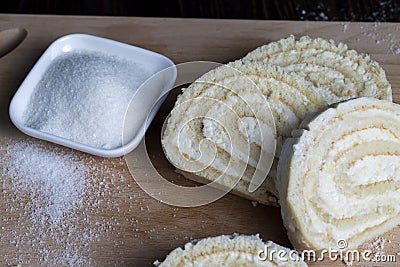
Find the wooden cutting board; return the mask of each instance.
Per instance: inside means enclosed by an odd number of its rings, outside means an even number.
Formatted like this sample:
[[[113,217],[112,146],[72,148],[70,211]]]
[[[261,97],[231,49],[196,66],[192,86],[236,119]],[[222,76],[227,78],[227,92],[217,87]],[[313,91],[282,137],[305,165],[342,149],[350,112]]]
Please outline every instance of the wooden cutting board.
[[[186,19],[56,16],[0,15],[0,30],[16,27],[22,27],[28,30],[28,38],[11,53],[0,59],[0,145],[5,145],[29,138],[17,131],[8,118],[8,105],[14,93],[28,72],[49,44],[60,36],[72,33],[88,33],[136,45],[164,54],[177,63],[199,60],[214,61],[224,63],[243,57],[246,53],[259,46],[293,34],[297,37],[304,35],[328,38],[347,43],[351,48],[369,54],[383,66],[392,85],[394,101],[400,103],[400,24],[309,22],[277,21]],[[122,159],[103,159],[74,151],[88,164],[101,170],[92,180],[93,185],[104,180],[111,185],[105,194],[93,196],[104,203],[100,208],[74,214],[83,224],[77,223],[76,228],[92,226],[84,223],[84,218],[96,218],[110,228],[97,233],[97,241],[89,243],[85,257],[92,258],[94,266],[150,266],[155,259],[162,260],[169,251],[191,240],[211,236],[234,233],[251,234],[259,233],[264,240],[271,240],[290,247],[280,216],[279,208],[259,205],[255,207],[248,201],[232,195],[228,195],[212,204],[196,208],[176,208],[161,203],[148,196],[134,181]],[[0,190],[0,266],[17,265],[46,266],[46,260],[27,240],[15,240],[22,220],[24,218],[18,210],[10,207],[7,194]],[[191,184],[175,173],[163,154],[160,142],[160,133],[162,124],[174,102],[177,92],[174,92],[160,110],[146,136],[149,155],[157,169],[164,175],[178,183]],[[383,253],[394,254],[400,251],[400,229],[396,229],[380,237],[387,242]],[[50,239],[39,245],[51,251],[59,251],[66,244],[58,244]],[[315,266],[343,266],[341,262],[324,261],[311,264]],[[110,176],[110,171],[124,178],[113,182],[102,178]],[[396,263],[363,264],[367,266],[397,266]],[[132,157],[142,158],[144,152],[137,149]],[[74,246],[78,247],[85,246],[78,240]],[[47,143],[48,148],[55,145]]]

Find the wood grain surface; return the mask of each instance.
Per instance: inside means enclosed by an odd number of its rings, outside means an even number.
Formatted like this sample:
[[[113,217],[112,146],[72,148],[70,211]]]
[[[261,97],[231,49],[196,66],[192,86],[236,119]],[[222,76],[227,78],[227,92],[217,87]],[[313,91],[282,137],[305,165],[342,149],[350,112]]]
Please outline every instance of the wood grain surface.
[[[0,59],[0,145],[12,144],[22,139],[31,139],[18,131],[11,123],[8,116],[8,108],[11,98],[26,75],[49,44],[59,37],[70,33],[86,33],[100,36],[139,46],[164,54],[177,63],[200,60],[213,61],[224,63],[240,58],[253,49],[268,42],[278,40],[291,34],[297,37],[304,35],[328,38],[343,42],[360,52],[368,53],[383,66],[392,85],[395,103],[400,101],[400,24],[306,22],[186,19],[140,18],[112,17],[34,16],[28,15],[0,15],[0,30],[17,27],[24,27],[29,33],[24,42],[11,53]],[[259,233],[264,240],[271,240],[286,246],[290,246],[280,216],[279,208],[259,205],[255,207],[248,201],[232,195],[228,195],[210,205],[194,208],[176,208],[161,203],[149,196],[135,183],[123,159],[104,159],[73,151],[90,165],[100,168],[105,166],[124,178],[114,184],[107,194],[97,196],[99,200],[107,200],[100,210],[89,211],[86,215],[104,222],[113,221],[113,227],[99,234],[99,241],[88,244],[90,250],[86,256],[93,259],[92,263],[96,266],[150,266],[155,259],[162,260],[169,251],[191,240],[217,235],[234,233],[251,234]],[[0,189],[0,266],[20,265],[25,266],[47,266],[46,262],[29,243],[20,242],[17,248],[13,242],[21,216],[18,210],[7,207],[7,195]],[[180,184],[192,184],[181,177],[167,161],[160,146],[160,133],[163,122],[172,106],[178,92],[173,92],[163,106],[146,134],[147,151],[154,165],[160,173]],[[388,241],[383,251],[387,254],[395,254],[400,251],[400,230],[397,228],[381,237]],[[323,261],[310,264],[314,266],[343,266],[342,262]],[[397,266],[397,263],[359,263],[363,266]],[[132,153],[130,157],[139,159],[144,156],[145,150],[139,149]],[[60,244],[47,240],[44,245],[49,250],[58,248]],[[137,170],[132,170],[133,175],[144,174],[149,166],[139,166]],[[90,182],[95,183],[104,180],[101,173]],[[76,212],[75,216],[80,219],[84,214]],[[55,146],[47,142],[48,147]]]

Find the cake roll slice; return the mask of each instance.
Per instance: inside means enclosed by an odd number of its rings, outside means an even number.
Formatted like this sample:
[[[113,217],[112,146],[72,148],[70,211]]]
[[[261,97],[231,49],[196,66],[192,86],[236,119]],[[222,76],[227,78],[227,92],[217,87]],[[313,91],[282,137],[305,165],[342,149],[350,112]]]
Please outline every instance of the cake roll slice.
[[[282,67],[287,71],[295,72],[314,84],[317,87],[322,88],[323,97],[328,105],[333,103],[352,98],[366,96],[390,100],[392,99],[391,86],[382,67],[368,55],[359,53],[354,50],[349,49],[347,45],[343,43],[336,43],[332,40],[327,40],[320,38],[311,38],[305,35],[296,41],[293,35],[290,37],[262,46],[249,53],[244,59],[260,61],[278,65]]]
[[[223,236],[211,237],[188,243],[182,248],[177,248],[170,253],[163,262],[156,261],[155,265],[161,267],[194,267],[200,266],[215,267],[219,266],[246,267],[267,267],[278,266],[307,267],[306,263],[294,252],[271,241],[263,242],[258,235],[253,236],[237,235],[221,235]]]
[[[305,116],[325,106],[324,101],[319,93],[319,89],[299,76],[294,74],[289,75],[279,67],[260,62],[239,60],[219,67],[205,74],[189,86],[178,99],[164,128],[162,140],[164,151],[168,159],[180,172],[190,179],[203,183],[216,182],[235,193],[248,199],[262,203],[277,205],[277,192],[273,179],[276,172],[276,165],[275,154],[279,154],[282,139],[290,136],[292,129],[296,127]],[[251,190],[251,182],[255,180],[262,182],[256,183],[255,190]]]
[[[279,193],[282,217],[290,239],[296,249],[353,249],[367,241],[393,228],[400,223],[400,143],[400,106],[389,101],[363,97],[338,103],[322,112],[306,118],[297,130],[293,131],[293,138],[288,139],[284,144],[278,166],[277,185]]]

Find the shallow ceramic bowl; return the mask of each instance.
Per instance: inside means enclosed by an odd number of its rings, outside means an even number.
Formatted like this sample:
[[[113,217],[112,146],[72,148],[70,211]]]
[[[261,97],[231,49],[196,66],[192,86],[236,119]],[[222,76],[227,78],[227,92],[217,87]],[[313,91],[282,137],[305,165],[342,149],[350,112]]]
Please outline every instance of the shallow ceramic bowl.
[[[160,54],[134,46],[111,40],[94,36],[83,34],[72,34],[60,38],[51,44],[34,66],[25,79],[17,91],[12,100],[9,109],[9,113],[11,120],[16,127],[23,132],[28,135],[98,156],[107,157],[117,157],[128,153],[135,149],[143,138],[147,129],[167,95],[169,90],[173,86],[176,79],[177,73],[175,65],[170,59]],[[32,94],[35,88],[54,60],[64,54],[73,51],[83,51],[101,52],[113,56],[121,57],[125,59],[142,65],[148,69],[152,74],[151,79],[147,80],[141,88],[139,93],[134,96],[127,112],[125,121],[137,120],[131,125],[138,125],[134,132],[128,135],[124,134],[122,146],[112,149],[103,149],[76,142],[35,129],[24,124],[23,115],[29,103]]]

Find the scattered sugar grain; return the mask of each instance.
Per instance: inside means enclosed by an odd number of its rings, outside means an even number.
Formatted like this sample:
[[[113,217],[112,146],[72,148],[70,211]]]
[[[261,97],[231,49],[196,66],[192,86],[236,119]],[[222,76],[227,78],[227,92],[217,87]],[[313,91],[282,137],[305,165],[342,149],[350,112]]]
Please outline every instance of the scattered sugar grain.
[[[2,260],[7,265],[21,264],[25,266],[37,265],[56,266],[91,266],[96,265],[92,258],[94,252],[92,245],[104,240],[111,240],[121,232],[120,218],[103,216],[103,214],[127,205],[127,202],[120,202],[121,198],[112,197],[121,193],[126,194],[124,186],[120,187],[121,181],[114,177],[114,185],[111,181],[114,173],[116,177],[123,177],[124,173],[118,171],[124,163],[123,159],[115,160],[104,159],[100,160],[65,149],[54,147],[50,147],[43,142],[33,141],[19,141],[0,148],[0,177],[2,177],[0,194],[4,205],[3,209],[2,227],[7,230],[0,234],[0,243],[4,244],[8,243],[13,249],[9,248],[7,254],[2,254]],[[110,185],[108,190],[98,185],[98,180],[103,180]],[[131,221],[131,228],[136,227],[138,222]],[[126,218],[127,214],[120,214]],[[132,212],[133,207],[127,212]],[[123,245],[118,242],[117,246]]]
[[[140,209],[147,213],[155,212],[143,201],[146,194],[131,186],[129,173],[123,158],[111,159],[102,159],[67,149],[53,146],[37,140],[16,142],[12,139],[5,148],[0,145],[0,195],[4,206],[0,208],[4,214],[0,226],[7,230],[0,233],[0,244],[6,244],[5,252],[1,256],[0,262],[8,266],[18,264],[25,266],[80,266],[121,265],[126,254],[126,246],[123,240],[134,239],[139,246],[145,242],[144,237],[151,240],[159,240],[163,235],[160,231],[174,231],[179,233],[177,226],[169,229],[161,225],[150,229],[151,219],[140,214]],[[34,173],[51,174],[56,180],[71,179],[77,183],[62,189],[48,190],[52,185],[61,183],[42,178],[38,175],[32,178],[30,173],[21,168],[22,162]],[[100,244],[113,244],[113,258],[107,262],[97,262],[93,259],[110,254],[109,248]],[[66,202],[57,198],[58,192],[68,192],[70,204],[60,205]],[[43,158],[52,167],[45,170],[40,169],[44,165]],[[41,187],[33,182],[35,177],[43,183]],[[62,167],[65,173],[60,173],[58,167],[64,165],[69,167]],[[30,164],[25,163],[26,158],[32,158],[36,161],[29,160]],[[101,186],[100,182],[107,184],[108,188]],[[177,208],[173,208],[174,213],[181,210]],[[182,238],[175,235],[175,240]],[[56,206],[58,212],[53,212]],[[121,252],[115,256],[116,251]]]
[[[377,258],[385,254],[385,245],[387,241],[388,240],[383,237],[378,237],[378,238],[367,245],[367,249],[371,250],[372,254],[371,261],[376,261]]]
[[[342,31],[345,33],[347,31],[348,27],[350,24],[350,22],[346,22],[342,23]]]
[[[72,208],[82,205],[83,181],[84,174],[87,170],[84,164],[77,162],[76,158],[70,154],[62,153],[55,151],[47,151],[42,145],[25,142],[20,142],[7,147],[6,155],[8,159],[6,164],[3,167],[3,171],[10,177],[14,177],[12,182],[14,187],[19,189],[18,194],[25,194],[30,197],[30,201],[28,205],[33,205],[34,212],[32,220],[45,216],[50,224],[58,224],[61,217]],[[35,204],[40,202],[44,204],[40,206]]]

